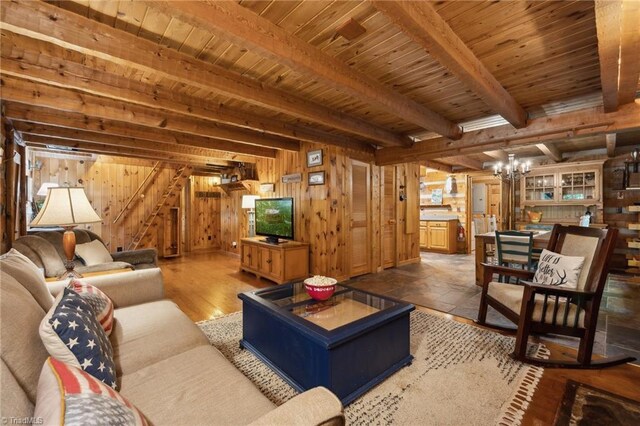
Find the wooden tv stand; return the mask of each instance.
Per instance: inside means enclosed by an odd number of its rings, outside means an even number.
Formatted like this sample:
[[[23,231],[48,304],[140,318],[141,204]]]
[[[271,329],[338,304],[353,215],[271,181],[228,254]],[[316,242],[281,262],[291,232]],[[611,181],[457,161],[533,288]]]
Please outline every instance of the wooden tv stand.
[[[292,241],[283,242],[279,244],[270,244],[263,241],[265,237],[241,238],[241,270],[253,273],[259,277],[266,278],[280,284],[300,279],[306,279],[309,275],[309,244]]]

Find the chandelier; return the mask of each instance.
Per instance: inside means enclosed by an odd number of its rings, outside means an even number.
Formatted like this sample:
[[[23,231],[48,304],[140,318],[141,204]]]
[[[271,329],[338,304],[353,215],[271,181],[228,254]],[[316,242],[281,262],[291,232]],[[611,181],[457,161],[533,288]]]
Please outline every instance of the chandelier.
[[[527,174],[531,171],[531,161],[521,162],[515,159],[515,154],[511,153],[508,156],[508,163],[503,165],[502,161],[493,166],[494,172],[494,177],[507,181],[512,182],[519,180],[523,176]]]

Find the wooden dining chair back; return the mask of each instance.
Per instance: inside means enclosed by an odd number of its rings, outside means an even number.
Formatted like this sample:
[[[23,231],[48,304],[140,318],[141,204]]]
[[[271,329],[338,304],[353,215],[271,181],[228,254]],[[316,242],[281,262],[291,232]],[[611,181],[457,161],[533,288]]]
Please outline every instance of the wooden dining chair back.
[[[502,266],[515,267],[530,270],[532,266],[533,232],[507,231],[495,231],[496,247],[496,256],[497,264]],[[510,281],[511,276],[499,275],[498,282]]]
[[[486,320],[488,305],[493,307],[517,326],[516,342],[513,357],[519,360],[534,364],[559,367],[596,368],[614,365],[634,360],[634,358],[624,356],[591,360],[601,300],[607,278],[609,265],[618,233],[617,229],[602,229],[555,225],[546,250],[568,256],[577,256],[585,258],[577,280],[577,288],[569,288],[556,285],[542,284],[527,281],[533,279],[535,271],[505,267],[500,265],[485,264],[481,299],[477,323],[487,325]],[[576,337],[580,339],[576,361],[552,360],[544,360],[531,357],[527,354],[527,344],[530,335],[546,333]],[[495,273],[519,277],[521,281],[515,284],[494,281]]]

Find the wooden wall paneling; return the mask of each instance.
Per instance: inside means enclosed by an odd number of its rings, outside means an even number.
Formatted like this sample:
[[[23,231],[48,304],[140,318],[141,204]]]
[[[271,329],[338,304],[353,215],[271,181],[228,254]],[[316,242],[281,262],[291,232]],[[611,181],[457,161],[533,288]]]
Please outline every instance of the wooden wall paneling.
[[[371,220],[371,272],[378,272],[382,270],[382,252],[383,242],[382,237],[383,233],[382,218],[383,218],[381,196],[382,190],[381,167],[371,164]]]
[[[4,253],[10,249],[8,233],[8,226],[7,217],[9,204],[7,199],[9,191],[7,172],[8,168],[6,165],[9,157],[8,142],[6,135],[4,120],[0,124],[0,253]]]

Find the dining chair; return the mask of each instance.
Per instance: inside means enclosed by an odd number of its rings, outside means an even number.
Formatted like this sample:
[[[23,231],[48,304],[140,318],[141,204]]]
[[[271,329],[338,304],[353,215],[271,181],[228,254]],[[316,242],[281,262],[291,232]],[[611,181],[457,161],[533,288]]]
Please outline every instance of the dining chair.
[[[533,238],[533,232],[512,231],[509,230],[505,231],[495,231],[496,245],[496,250],[497,264],[501,266],[514,267],[530,270],[532,266]],[[503,282],[505,278],[504,274],[499,276],[499,282]],[[506,277],[507,283],[510,277]]]

